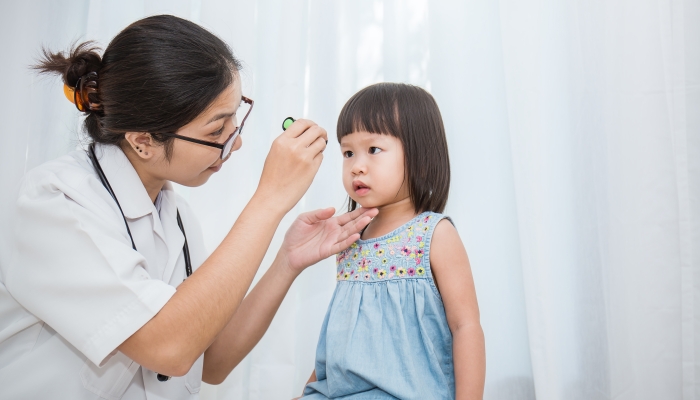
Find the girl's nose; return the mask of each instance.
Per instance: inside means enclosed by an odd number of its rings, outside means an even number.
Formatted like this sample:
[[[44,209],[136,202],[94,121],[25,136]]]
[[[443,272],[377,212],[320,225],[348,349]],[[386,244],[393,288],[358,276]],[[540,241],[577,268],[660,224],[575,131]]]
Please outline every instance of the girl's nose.
[[[359,160],[352,164],[351,172],[353,175],[366,174],[367,170],[365,163],[359,162]]]

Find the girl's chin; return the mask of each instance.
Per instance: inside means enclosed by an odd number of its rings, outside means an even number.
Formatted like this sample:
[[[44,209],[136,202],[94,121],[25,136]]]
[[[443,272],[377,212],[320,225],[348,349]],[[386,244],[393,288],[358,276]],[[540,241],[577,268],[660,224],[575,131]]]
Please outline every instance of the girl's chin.
[[[363,208],[369,208],[380,207],[386,204],[387,203],[381,203],[376,200],[371,198],[373,196],[369,196],[361,197],[358,199],[352,197],[359,197],[357,196],[350,196],[351,199],[355,200],[355,204],[356,203]]]
[[[369,199],[361,199],[361,201],[355,200],[356,203],[363,208],[371,208],[379,206],[373,202],[367,200]]]

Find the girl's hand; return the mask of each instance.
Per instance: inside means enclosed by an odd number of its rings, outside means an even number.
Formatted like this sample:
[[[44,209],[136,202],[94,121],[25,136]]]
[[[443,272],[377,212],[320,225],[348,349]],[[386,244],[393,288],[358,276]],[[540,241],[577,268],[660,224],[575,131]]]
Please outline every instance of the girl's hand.
[[[335,208],[327,208],[301,214],[292,224],[286,234],[279,254],[285,258],[286,263],[293,272],[298,274],[305,268],[345,249],[360,237],[359,232],[368,225],[372,218],[377,215],[377,209],[368,209],[360,208],[354,211],[336,217],[332,217],[335,212]]]
[[[327,131],[309,120],[297,120],[274,141],[266,159],[256,194],[260,199],[266,202],[279,211],[286,213],[296,204],[309,187],[321,164],[327,141]]]

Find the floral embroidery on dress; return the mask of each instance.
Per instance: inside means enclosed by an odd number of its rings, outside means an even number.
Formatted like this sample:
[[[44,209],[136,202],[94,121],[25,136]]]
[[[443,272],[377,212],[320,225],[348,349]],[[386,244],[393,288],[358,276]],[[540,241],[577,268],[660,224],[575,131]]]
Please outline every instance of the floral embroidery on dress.
[[[365,241],[359,240],[337,255],[337,280],[378,281],[394,279],[419,278],[431,278],[429,271],[429,266],[424,259],[426,251],[425,245],[438,221],[442,218],[439,214],[427,212],[416,217],[398,229],[383,237]]]

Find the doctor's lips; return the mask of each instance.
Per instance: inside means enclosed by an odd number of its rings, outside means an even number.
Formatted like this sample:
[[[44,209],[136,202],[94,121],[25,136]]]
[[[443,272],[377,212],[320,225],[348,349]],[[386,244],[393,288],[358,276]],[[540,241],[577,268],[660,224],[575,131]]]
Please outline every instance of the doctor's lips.
[[[370,191],[370,187],[359,180],[354,180],[353,183],[353,189],[355,193],[361,196],[365,195],[366,194]]]

